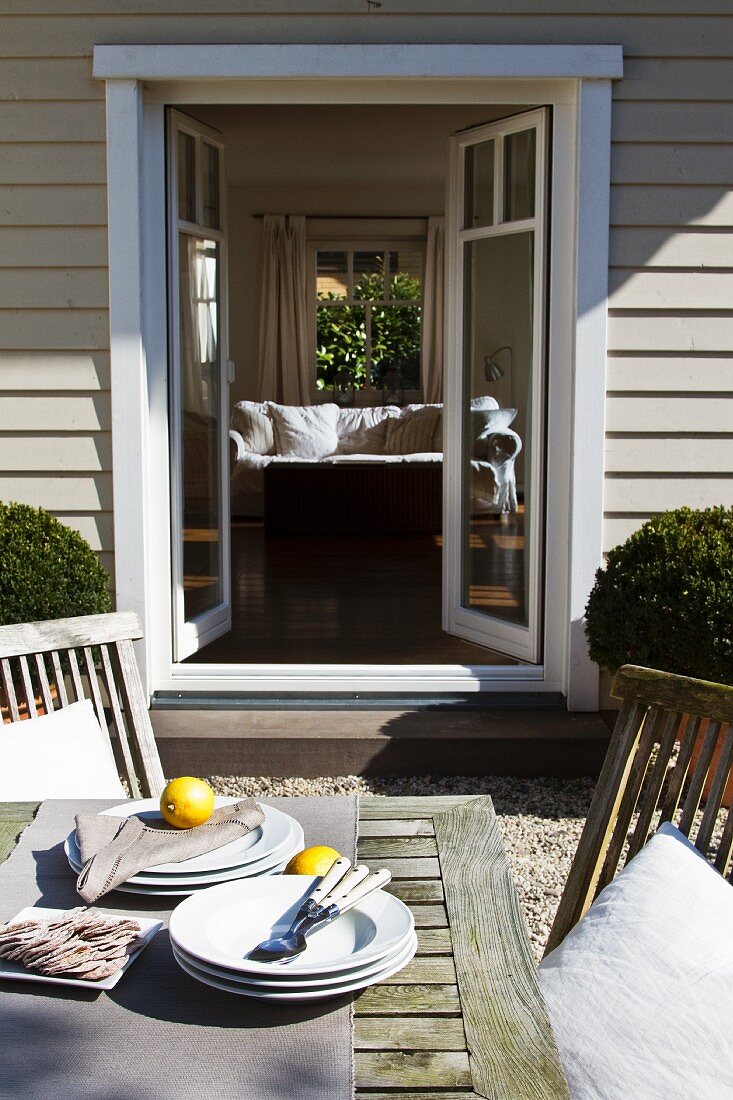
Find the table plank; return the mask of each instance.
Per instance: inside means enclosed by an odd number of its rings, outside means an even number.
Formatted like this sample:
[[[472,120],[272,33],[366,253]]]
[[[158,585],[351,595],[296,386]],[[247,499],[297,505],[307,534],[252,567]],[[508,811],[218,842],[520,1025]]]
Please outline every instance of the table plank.
[[[569,1093],[538,983],[526,929],[491,800],[484,796],[434,817],[466,1035],[470,1053],[474,1090],[492,1100],[569,1100]],[[473,858],[464,858],[469,850]]]
[[[466,1041],[462,1020],[456,1017],[430,1018],[418,1018],[358,1017],[355,1021],[355,1050],[401,1050],[466,1051]]]
[[[359,797],[359,821],[379,819],[397,820],[402,818],[411,819],[423,819],[475,800],[475,795],[406,796],[389,796],[370,795]]]
[[[437,857],[397,858],[364,858],[360,857],[360,861],[374,871],[380,868],[388,869],[392,874],[392,880],[407,880],[411,879],[432,880],[440,880],[440,865]]]
[[[437,846],[434,836],[398,836],[364,837],[360,832],[358,847],[360,859],[404,858],[413,857],[437,857]]]
[[[435,985],[392,985],[382,984],[370,987],[355,999],[355,1010],[357,1015],[392,1015],[431,1016],[460,1015],[461,1007],[457,986]]]
[[[456,984],[456,973],[453,958],[449,956],[415,956],[410,963],[396,974],[389,978],[383,979],[383,984],[425,984]]]
[[[400,880],[390,882],[386,889],[391,893],[398,897],[408,905],[444,901],[443,885],[439,879],[431,880],[424,880],[414,879],[412,880]]]
[[[453,947],[449,928],[425,928],[417,930],[418,938],[418,955],[452,955]]]
[[[432,818],[398,819],[366,819],[361,816],[359,824],[359,832],[360,838],[388,837],[426,836],[430,837],[434,836],[434,828]]]
[[[448,928],[448,923],[447,912],[444,905],[439,905],[421,904],[412,906],[412,910],[415,921],[416,928]]]
[[[395,1087],[403,1090],[412,1086],[437,1086],[442,1087],[471,1085],[471,1073],[468,1054],[464,1051],[458,1052],[399,1051],[363,1052],[356,1051],[355,1056],[355,1079],[357,1088]]]

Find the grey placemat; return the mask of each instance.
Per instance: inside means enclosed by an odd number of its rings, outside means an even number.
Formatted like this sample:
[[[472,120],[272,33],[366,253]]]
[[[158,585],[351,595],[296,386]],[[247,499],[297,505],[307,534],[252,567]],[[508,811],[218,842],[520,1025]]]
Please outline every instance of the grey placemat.
[[[353,1027],[351,997],[298,1007],[272,1004],[216,991],[190,978],[174,962],[166,930],[160,932],[112,991],[98,993],[0,981],[0,1096],[9,1100],[162,1100],[191,1095],[213,1100],[347,1100],[353,1096]],[[57,801],[45,802],[7,861],[0,868],[0,920],[6,921],[27,905],[70,908],[79,903],[73,874],[62,847],[79,810],[97,811],[113,804],[109,801]],[[354,860],[358,809],[353,796],[264,799],[294,816],[304,828],[306,845],[326,842]],[[108,912],[168,917],[179,898],[161,910],[160,899],[114,893],[100,899],[99,908]]]

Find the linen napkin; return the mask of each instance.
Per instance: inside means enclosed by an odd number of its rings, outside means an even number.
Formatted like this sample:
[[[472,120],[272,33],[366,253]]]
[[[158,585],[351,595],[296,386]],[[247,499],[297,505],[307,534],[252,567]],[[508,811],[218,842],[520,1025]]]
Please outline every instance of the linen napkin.
[[[123,819],[111,816],[80,813],[76,817],[76,835],[81,854],[82,870],[77,881],[77,892],[89,904],[146,868],[165,863],[175,863],[212,851],[245,835],[264,821],[264,812],[252,797],[238,803],[215,810],[207,822],[190,829],[172,829],[146,822],[135,816]]]

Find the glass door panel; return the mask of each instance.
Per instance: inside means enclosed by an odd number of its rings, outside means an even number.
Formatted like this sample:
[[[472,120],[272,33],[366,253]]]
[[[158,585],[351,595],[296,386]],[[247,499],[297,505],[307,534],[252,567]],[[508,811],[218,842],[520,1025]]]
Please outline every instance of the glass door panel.
[[[180,661],[231,628],[228,493],[228,363],[226,355],[225,235],[219,227],[222,209],[222,152],[191,119],[170,112],[171,148],[177,150],[169,165],[170,193],[178,198],[170,223],[171,316],[170,321],[171,367],[171,486],[174,659]]]
[[[541,591],[543,568],[544,401],[545,231],[546,187],[544,163],[545,111],[536,111],[458,135],[453,142],[448,249],[450,292],[448,306],[445,413],[447,430],[445,470],[448,485],[444,559],[444,629],[468,640],[531,662],[540,661]]]

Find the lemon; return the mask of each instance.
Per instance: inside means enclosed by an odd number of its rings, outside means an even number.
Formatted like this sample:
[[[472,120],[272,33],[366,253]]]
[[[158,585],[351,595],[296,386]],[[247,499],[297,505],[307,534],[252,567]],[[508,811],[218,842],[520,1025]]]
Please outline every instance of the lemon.
[[[193,828],[206,822],[212,814],[215,803],[215,797],[212,788],[203,780],[188,776],[172,779],[163,790],[160,801],[161,814],[167,823],[181,829]]]
[[[293,856],[284,870],[283,874],[306,875],[315,875],[322,876],[326,874],[335,860],[340,857],[340,853],[330,846],[318,845],[309,847]]]

